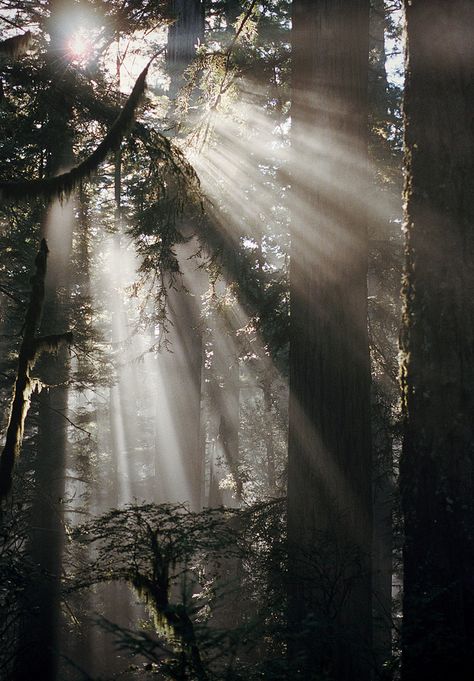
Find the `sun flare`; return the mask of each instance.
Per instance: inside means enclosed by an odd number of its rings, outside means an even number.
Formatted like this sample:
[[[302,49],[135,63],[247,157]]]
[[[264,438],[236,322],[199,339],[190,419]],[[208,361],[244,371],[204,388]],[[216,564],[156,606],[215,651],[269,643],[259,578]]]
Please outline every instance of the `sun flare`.
[[[68,43],[68,51],[73,59],[77,61],[86,61],[92,51],[92,43],[85,30],[81,29],[72,36]]]

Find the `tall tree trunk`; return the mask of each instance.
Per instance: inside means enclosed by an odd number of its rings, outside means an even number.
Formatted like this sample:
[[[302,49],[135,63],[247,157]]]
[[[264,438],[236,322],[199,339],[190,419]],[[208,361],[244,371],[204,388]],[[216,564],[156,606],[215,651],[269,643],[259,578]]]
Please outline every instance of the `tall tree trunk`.
[[[364,681],[370,678],[371,604],[370,556],[371,530],[370,374],[367,329],[367,245],[365,208],[363,202],[366,180],[368,30],[368,0],[295,0],[293,4],[292,151],[293,192],[292,216],[289,451],[288,480],[288,530],[290,565],[289,616],[292,640],[291,651],[292,678],[311,679],[327,678],[342,681]]]
[[[201,438],[201,382],[202,360],[202,336],[199,316],[202,275],[198,275],[195,259],[189,259],[193,253],[194,241],[176,248],[185,287],[190,291],[180,289],[181,281],[177,280],[178,290],[170,288],[168,294],[168,313],[171,324],[170,337],[172,354],[160,360],[164,367],[163,375],[165,382],[166,398],[172,406],[171,411],[174,428],[177,451],[175,455],[181,459],[188,484],[191,506],[196,510],[200,508],[202,501],[202,482],[203,448]],[[173,6],[177,21],[169,29],[167,52],[167,64],[171,75],[170,96],[175,98],[182,83],[184,71],[195,56],[197,42],[203,37],[204,23],[204,10],[202,0],[174,0]],[[182,225],[185,237],[192,235],[192,225]]]
[[[404,422],[404,440],[401,467],[401,493],[405,528],[402,681],[454,679],[462,681],[472,678],[474,666],[474,598],[473,577],[474,555],[474,306],[474,193],[471,186],[474,173],[474,125],[472,104],[474,100],[474,4],[468,0],[405,2],[407,38],[406,87],[404,104],[406,171],[405,197],[406,259],[402,345],[402,379]]]

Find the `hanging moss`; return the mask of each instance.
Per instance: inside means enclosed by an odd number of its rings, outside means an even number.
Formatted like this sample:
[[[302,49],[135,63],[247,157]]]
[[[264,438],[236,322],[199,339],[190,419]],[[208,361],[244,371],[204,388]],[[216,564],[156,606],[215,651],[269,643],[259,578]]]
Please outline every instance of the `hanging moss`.
[[[73,341],[73,335],[71,331],[63,334],[56,334],[40,337],[35,340],[35,360],[42,352],[53,353],[57,353],[58,349],[63,345],[70,346]]]
[[[140,598],[144,600],[152,616],[156,632],[171,644],[175,650],[183,653],[189,665],[198,681],[208,681],[208,676],[203,664],[199,648],[196,639],[194,625],[184,605],[170,603],[168,599],[168,579],[162,583],[159,579],[152,581],[138,573],[133,576],[132,583]]]
[[[0,41],[0,54],[11,58],[15,58],[20,55],[25,53],[30,47],[33,37],[31,31],[26,31],[25,33]]]
[[[169,607],[168,599],[167,586],[162,588],[155,582],[153,584],[141,574],[135,574],[132,580],[133,586],[138,596],[145,604],[153,619],[154,626],[157,633],[168,641],[174,646],[179,645],[179,638],[176,633],[173,623],[170,620],[168,611]],[[158,595],[157,591],[161,592]]]

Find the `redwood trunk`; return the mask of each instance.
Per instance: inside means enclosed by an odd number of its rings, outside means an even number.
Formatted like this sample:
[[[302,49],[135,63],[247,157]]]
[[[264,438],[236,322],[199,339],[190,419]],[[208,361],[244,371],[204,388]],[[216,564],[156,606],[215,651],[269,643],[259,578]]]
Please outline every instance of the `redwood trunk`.
[[[371,581],[370,576],[371,519],[370,378],[367,329],[367,245],[364,197],[366,186],[368,29],[368,1],[294,0],[293,5],[292,141],[293,159],[291,287],[290,384],[288,496],[288,526],[290,561],[290,583],[289,600],[291,678],[312,679],[326,678],[341,681],[364,681],[370,678]]]
[[[405,122],[406,182],[405,189],[406,266],[404,284],[402,389],[404,414],[404,441],[401,465],[401,490],[405,529],[402,675],[403,681],[455,679],[461,681],[472,679],[474,664],[474,476],[474,193],[471,185],[474,174],[474,122],[472,105],[474,101],[474,6],[470,0],[419,0],[405,3],[407,34],[407,64],[404,112]]]

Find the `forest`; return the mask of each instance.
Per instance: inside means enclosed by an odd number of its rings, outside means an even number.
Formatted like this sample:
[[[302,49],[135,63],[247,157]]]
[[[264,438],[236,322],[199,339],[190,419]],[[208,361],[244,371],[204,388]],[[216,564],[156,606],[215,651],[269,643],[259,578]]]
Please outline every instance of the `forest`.
[[[474,2],[465,0],[0,0],[0,681],[472,681],[474,667]]]

